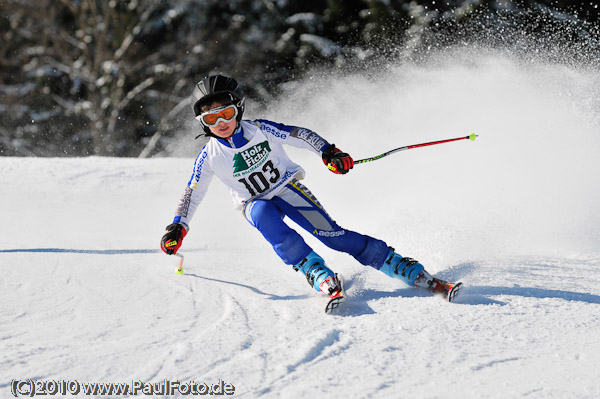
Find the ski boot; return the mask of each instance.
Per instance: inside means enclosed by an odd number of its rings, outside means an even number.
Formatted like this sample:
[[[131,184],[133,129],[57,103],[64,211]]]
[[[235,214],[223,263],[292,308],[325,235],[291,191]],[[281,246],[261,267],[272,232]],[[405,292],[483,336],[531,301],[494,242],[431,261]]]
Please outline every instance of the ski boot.
[[[323,292],[331,298],[341,295],[342,289],[337,275],[326,266],[324,260],[317,254],[313,251],[304,259],[298,264],[293,266],[295,271],[302,271],[305,275],[309,285],[319,292]]]
[[[409,286],[415,286],[415,282],[421,272],[424,271],[424,267],[417,261],[408,257],[403,257],[395,252],[390,246],[390,250],[380,270],[387,275],[393,278],[399,279]]]
[[[443,280],[432,277],[417,260],[407,257],[403,257],[395,252],[390,246],[390,251],[383,265],[380,270],[390,277],[399,279],[408,285],[426,289],[434,293],[441,294],[445,296],[447,300],[451,302],[455,297],[462,286],[462,283],[450,283]]]

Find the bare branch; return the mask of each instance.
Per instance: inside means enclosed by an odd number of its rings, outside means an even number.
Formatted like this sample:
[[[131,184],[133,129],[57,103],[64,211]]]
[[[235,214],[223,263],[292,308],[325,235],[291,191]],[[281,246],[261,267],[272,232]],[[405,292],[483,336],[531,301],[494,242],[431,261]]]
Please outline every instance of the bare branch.
[[[109,134],[114,131],[116,124],[117,119],[121,111],[139,94],[154,83],[154,78],[151,77],[146,79],[131,90],[127,94],[118,104],[114,106],[111,112],[107,128]]]
[[[132,100],[140,93],[152,85],[155,81],[153,77],[149,77],[143,81],[127,93],[127,94],[118,104],[115,108],[121,110],[127,106],[131,100]]]
[[[140,17],[137,24],[133,27],[123,40],[119,48],[115,51],[114,56],[115,61],[120,60],[129,48],[133,42],[138,33],[142,30],[143,26],[148,20],[153,12],[158,9],[161,3],[156,3],[144,11]]]
[[[76,7],[72,1],[66,0],[58,0],[70,9],[74,16],[78,14],[78,11]]]
[[[83,51],[87,50],[86,49],[86,45],[84,42],[73,37],[66,32],[62,31],[64,32],[60,32],[59,36],[67,43],[68,43],[78,48]]]
[[[73,68],[67,65],[62,63],[50,56],[45,56],[43,59],[50,65],[63,72],[72,76],[78,77],[87,83],[91,85],[95,85],[95,79],[87,73],[86,73],[85,69]]]
[[[181,111],[181,110],[189,105],[189,99],[187,97],[183,99],[174,107],[171,110],[161,121],[157,130],[153,135],[148,143],[139,155],[138,158],[147,158],[155,148],[158,142],[162,136],[164,132],[170,128],[170,121],[178,115]]]

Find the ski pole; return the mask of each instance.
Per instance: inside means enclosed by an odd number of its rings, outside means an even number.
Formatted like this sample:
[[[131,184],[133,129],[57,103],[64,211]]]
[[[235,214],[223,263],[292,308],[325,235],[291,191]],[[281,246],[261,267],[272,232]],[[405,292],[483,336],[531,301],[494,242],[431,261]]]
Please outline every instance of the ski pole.
[[[400,151],[439,144],[468,139],[469,140],[474,141],[479,136],[472,132],[470,135],[463,137],[456,138],[443,140],[424,143],[406,146],[397,148],[376,156],[364,159],[354,161],[354,164],[358,164],[363,163],[374,161]]]
[[[182,275],[183,273],[183,269],[182,264],[183,266],[184,257],[182,254],[176,253],[174,255],[180,258],[178,267],[177,268],[175,272],[177,273],[175,274]]]

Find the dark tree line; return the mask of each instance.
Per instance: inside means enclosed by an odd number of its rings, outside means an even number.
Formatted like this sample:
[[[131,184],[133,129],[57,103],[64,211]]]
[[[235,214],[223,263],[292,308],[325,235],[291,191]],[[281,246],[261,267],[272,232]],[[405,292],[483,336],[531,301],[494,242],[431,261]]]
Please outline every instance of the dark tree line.
[[[404,57],[418,59],[433,49],[473,40],[496,46],[517,46],[533,40],[535,47],[560,48],[557,58],[570,51],[576,56],[597,59],[599,10],[592,2],[578,3],[559,0],[536,1],[488,0],[314,0],[189,0],[2,0],[0,7],[0,156],[78,156],[83,155],[148,156],[161,152],[177,130],[191,117],[188,97],[195,81],[212,71],[220,71],[242,77],[248,97],[258,104],[264,104],[276,97],[281,84],[300,77],[314,66],[327,65],[344,70],[372,67],[382,60]]]

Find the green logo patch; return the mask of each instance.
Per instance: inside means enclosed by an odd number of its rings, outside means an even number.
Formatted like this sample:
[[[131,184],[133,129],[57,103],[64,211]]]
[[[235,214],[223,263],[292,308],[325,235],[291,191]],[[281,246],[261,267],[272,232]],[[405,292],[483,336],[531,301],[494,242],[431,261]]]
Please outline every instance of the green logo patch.
[[[266,160],[271,150],[268,141],[265,141],[234,155],[233,159],[234,165],[234,177],[242,176],[254,170],[262,165]]]

